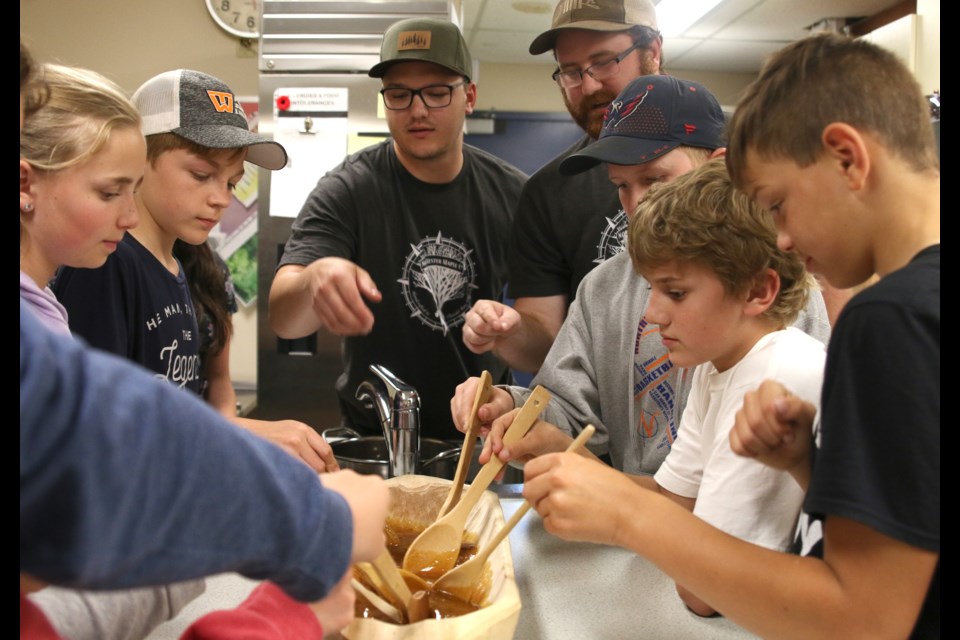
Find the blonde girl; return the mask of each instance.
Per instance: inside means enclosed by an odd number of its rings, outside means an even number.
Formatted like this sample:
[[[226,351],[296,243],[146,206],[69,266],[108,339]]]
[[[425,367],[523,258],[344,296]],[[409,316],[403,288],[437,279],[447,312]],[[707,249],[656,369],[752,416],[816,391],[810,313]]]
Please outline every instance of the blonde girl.
[[[146,152],[137,110],[116,85],[93,71],[56,65],[43,65],[39,71],[46,88],[45,101],[27,117],[20,138],[20,292],[49,328],[68,333],[65,312],[47,286],[60,265],[90,268],[101,267],[127,231],[138,223],[138,214],[133,195],[143,176]]]

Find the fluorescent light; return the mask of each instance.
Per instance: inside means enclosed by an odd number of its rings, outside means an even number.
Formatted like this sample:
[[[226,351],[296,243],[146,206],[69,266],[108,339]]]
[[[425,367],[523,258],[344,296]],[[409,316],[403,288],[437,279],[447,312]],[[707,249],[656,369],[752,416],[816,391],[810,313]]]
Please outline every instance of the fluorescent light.
[[[680,36],[704,15],[719,4],[721,0],[661,0],[656,6],[657,21],[660,32],[665,38]]]

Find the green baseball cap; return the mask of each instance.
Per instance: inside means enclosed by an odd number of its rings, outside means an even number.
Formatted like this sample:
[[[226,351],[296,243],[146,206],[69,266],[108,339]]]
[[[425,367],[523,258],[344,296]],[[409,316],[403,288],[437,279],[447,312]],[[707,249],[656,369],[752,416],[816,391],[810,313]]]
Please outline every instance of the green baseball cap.
[[[472,75],[472,58],[460,30],[452,23],[441,19],[421,17],[403,20],[392,25],[384,34],[381,48],[380,61],[369,70],[368,75],[374,78],[383,77],[389,67],[396,63],[412,61],[423,61],[438,64],[470,79]]]

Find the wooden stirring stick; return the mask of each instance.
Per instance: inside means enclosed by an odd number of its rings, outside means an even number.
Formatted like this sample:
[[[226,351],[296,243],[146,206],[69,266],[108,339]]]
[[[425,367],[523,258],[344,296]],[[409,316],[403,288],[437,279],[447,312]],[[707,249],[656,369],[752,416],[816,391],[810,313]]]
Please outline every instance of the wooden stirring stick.
[[[477,601],[484,596],[480,588],[487,560],[492,552],[502,542],[531,507],[530,502],[524,501],[510,519],[494,536],[486,547],[470,560],[451,570],[438,579],[434,584],[434,589],[448,593],[473,604],[478,605],[483,603]],[[569,445],[566,451],[571,452],[575,451],[585,444],[593,434],[596,429],[591,425],[587,425],[574,441]]]
[[[393,606],[377,593],[363,585],[358,579],[352,577],[351,583],[355,591],[362,596],[374,607],[386,615],[394,621],[403,624],[403,616],[398,609]]]
[[[459,461],[451,487],[445,501],[438,512],[437,518],[444,516],[456,505],[460,498],[462,490],[472,459],[476,441],[479,436],[480,424],[478,413],[479,408],[488,401],[492,387],[492,377],[489,371],[484,370],[481,374],[466,430]]]
[[[418,590],[412,594],[409,609],[409,624],[413,624],[430,617],[429,595],[427,591],[423,590]]]
[[[466,493],[451,511],[421,532],[408,549],[404,557],[403,568],[414,573],[429,578],[436,578],[450,570],[454,565],[458,556],[464,529],[469,514],[505,463],[493,455],[480,471]],[[519,441],[530,429],[550,399],[550,393],[539,385],[527,400],[503,437],[504,444],[509,446]]]
[[[397,607],[409,620],[409,607],[412,594],[406,583],[403,579],[398,568],[388,550],[384,549],[382,553],[372,562],[373,566],[382,581],[386,591],[392,596],[390,599],[401,604]]]
[[[354,566],[372,587],[372,591],[391,606],[397,612],[398,620],[402,623],[405,619],[406,615],[405,604],[386,584],[374,566],[368,562],[358,562]]]

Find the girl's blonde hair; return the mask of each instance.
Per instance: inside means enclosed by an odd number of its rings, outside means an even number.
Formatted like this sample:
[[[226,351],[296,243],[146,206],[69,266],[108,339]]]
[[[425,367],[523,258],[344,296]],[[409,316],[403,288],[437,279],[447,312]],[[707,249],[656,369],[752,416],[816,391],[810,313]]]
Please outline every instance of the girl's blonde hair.
[[[47,64],[42,66],[41,71],[46,90],[46,101],[29,115],[20,136],[20,156],[35,169],[42,172],[58,171],[80,163],[99,152],[115,129],[140,126],[139,112],[117,85],[100,74],[86,69]]]

